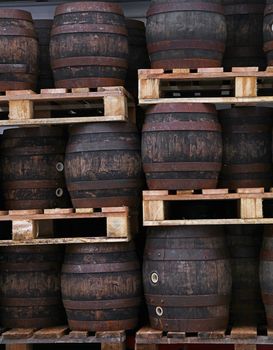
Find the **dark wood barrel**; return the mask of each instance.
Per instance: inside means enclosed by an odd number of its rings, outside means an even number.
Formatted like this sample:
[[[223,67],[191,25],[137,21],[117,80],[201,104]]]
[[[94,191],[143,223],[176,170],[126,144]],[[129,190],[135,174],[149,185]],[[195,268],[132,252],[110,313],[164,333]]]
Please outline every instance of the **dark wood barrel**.
[[[264,48],[264,52],[266,53],[267,59],[267,65],[272,67],[273,63],[273,33],[272,29],[273,17],[273,0],[267,0],[265,9],[264,14],[263,30]]]
[[[119,5],[113,3],[99,2],[75,2],[57,6],[55,13],[53,29],[52,28],[50,47],[51,61],[56,87],[72,88],[75,87],[86,87],[95,88],[105,86],[117,86],[124,85],[127,71],[128,61],[128,43],[127,30],[125,24],[125,19],[122,10]]]
[[[159,104],[149,108],[147,111],[142,133],[142,158],[144,171],[146,176],[147,184],[149,189],[167,189],[169,190],[188,189],[216,188],[218,177],[221,168],[222,152],[222,148],[221,127],[218,121],[217,114],[214,106],[201,104],[176,104]]]
[[[128,33],[129,54],[128,65],[128,70],[126,78],[126,87],[129,92],[134,96],[137,101],[138,98],[138,69],[146,69],[150,68],[150,62],[146,44],[146,35],[145,24],[141,21],[129,19],[126,19],[126,25]]]
[[[55,246],[22,246],[18,247],[0,247],[0,321],[2,326],[10,328],[37,328],[61,325],[65,322],[65,315],[61,298],[61,280],[60,278],[63,255],[62,248]]]
[[[223,54],[225,49],[226,31],[226,24],[224,14],[224,10],[220,0],[194,0],[190,1],[182,0],[178,1],[174,0],[167,1],[163,0],[153,0],[147,13],[147,24],[146,28],[148,49],[151,61],[152,68],[161,68],[165,69],[182,68],[217,67],[222,65]]]
[[[0,11],[0,74],[0,91],[10,90],[31,89],[35,89],[37,77],[38,53],[38,43],[31,14],[27,11],[12,9],[4,9],[3,7]]]
[[[232,189],[252,187],[263,187],[268,188],[272,186],[273,173],[272,170],[272,153],[271,149],[272,141],[272,121],[273,111],[271,108],[253,107],[237,107],[230,109],[221,111],[219,115],[223,131],[223,167],[220,176],[219,183],[220,187],[226,187]]]
[[[232,324],[250,325],[257,324],[261,325],[265,324],[265,312],[261,297],[261,292],[259,278],[259,260],[263,234],[263,225],[233,225],[226,228],[227,241],[231,258],[232,284],[232,296],[230,314],[230,320]]]
[[[144,257],[143,273],[144,293],[148,308],[151,327],[166,331],[179,331],[186,332],[209,331],[226,328],[228,322],[229,306],[231,287],[231,273],[224,233],[222,227],[202,226],[179,226],[175,227],[159,227],[148,229]]]
[[[5,130],[0,144],[1,160],[0,166],[2,170],[2,188],[5,209],[39,209],[69,207],[70,203],[68,193],[65,185],[64,170],[64,163],[66,139],[66,134],[63,128],[55,127],[37,127],[32,128],[21,128]]]
[[[135,206],[140,198],[140,191],[142,187],[142,171],[140,149],[140,139],[136,128],[133,124],[114,122],[109,122],[105,123],[100,123],[84,124],[70,128],[70,135],[66,150],[65,167],[66,184],[74,207],[80,208],[90,207],[94,208],[108,206]]]
[[[123,243],[106,244],[97,244],[71,245],[66,248],[65,259],[62,269],[62,275],[61,279],[63,302],[67,315],[69,327],[73,330],[104,331],[124,330],[136,328],[138,320],[138,310],[141,300],[141,281],[140,268],[133,244]]]
[[[39,71],[37,85],[37,89],[40,90],[40,89],[53,88],[54,84],[53,74],[51,69],[50,58],[49,48],[50,38],[51,29],[53,24],[53,20],[34,20],[34,26],[38,37],[39,47],[39,65],[38,63]]]
[[[272,275],[273,267],[273,225],[266,225],[265,228],[263,242],[260,257],[260,282],[263,302],[265,307],[267,322],[268,328],[273,327],[273,273]]]
[[[253,66],[257,66],[264,70],[266,66],[266,60],[263,48],[263,18],[266,0],[223,0],[224,7],[227,25],[227,34],[226,51],[225,51],[223,64],[225,68],[229,70],[233,67]]]

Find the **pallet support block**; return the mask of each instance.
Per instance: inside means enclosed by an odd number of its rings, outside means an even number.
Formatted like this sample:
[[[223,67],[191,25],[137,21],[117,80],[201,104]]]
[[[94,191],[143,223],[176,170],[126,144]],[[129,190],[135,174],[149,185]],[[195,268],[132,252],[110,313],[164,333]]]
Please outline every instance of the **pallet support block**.
[[[163,201],[145,201],[144,199],[143,204],[143,220],[146,221],[160,221],[165,219],[165,206]]]
[[[124,120],[128,118],[128,108],[127,99],[125,95],[120,95],[122,96],[105,96],[104,99],[104,115],[107,116],[124,116]]]
[[[160,79],[139,79],[139,99],[155,99],[160,98]]]
[[[12,223],[12,239],[17,241],[29,239],[34,239],[38,237],[39,233],[39,225],[37,220],[14,220]]]
[[[101,350],[126,350],[126,343],[124,342],[120,343],[101,343]]]
[[[9,101],[9,119],[12,120],[20,120],[33,119],[34,115],[34,111],[33,102],[28,100],[19,100],[15,101]]]
[[[236,77],[235,80],[235,96],[238,97],[257,97],[257,78],[255,77]]]
[[[128,216],[124,216],[118,217],[112,216],[114,217],[107,217],[107,221],[106,225],[107,235],[108,238],[116,238],[129,237],[130,229],[130,224]]]
[[[256,219],[263,218],[263,212],[262,199],[260,198],[241,198],[239,203],[240,207],[240,217],[243,219]]]

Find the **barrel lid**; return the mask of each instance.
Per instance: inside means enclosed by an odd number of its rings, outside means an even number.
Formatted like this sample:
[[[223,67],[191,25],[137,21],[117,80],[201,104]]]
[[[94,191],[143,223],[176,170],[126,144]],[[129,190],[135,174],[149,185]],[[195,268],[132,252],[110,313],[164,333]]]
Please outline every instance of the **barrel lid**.
[[[121,7],[117,4],[105,2],[74,2],[72,3],[68,3],[62,4],[56,7],[55,14],[55,16],[61,15],[66,13],[83,12],[89,11],[100,12],[110,12],[115,13],[121,15],[123,15],[123,11]]]
[[[214,106],[215,105],[207,104],[200,104],[182,103],[178,103],[170,104],[172,103],[168,103],[164,104],[158,104],[148,108],[146,114],[169,113],[211,113],[216,114],[216,110]]]
[[[14,9],[4,8],[0,8],[0,18],[9,19],[7,18],[15,19],[24,20],[32,22],[33,21],[31,13],[27,11],[23,10]]]

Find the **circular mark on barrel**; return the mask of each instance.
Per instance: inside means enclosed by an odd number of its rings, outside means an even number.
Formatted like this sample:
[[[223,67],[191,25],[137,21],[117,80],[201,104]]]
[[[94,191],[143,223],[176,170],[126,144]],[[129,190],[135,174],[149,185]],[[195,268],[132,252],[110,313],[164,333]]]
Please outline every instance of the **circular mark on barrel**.
[[[158,283],[159,279],[159,277],[157,273],[155,272],[154,271],[151,275],[151,280],[154,284]]]
[[[162,307],[158,306],[157,308],[156,306],[156,312],[157,316],[161,317],[163,315],[163,311]]]
[[[58,172],[62,172],[64,169],[64,164],[61,162],[59,162],[56,164],[56,168]]]
[[[57,188],[55,194],[56,192],[56,196],[58,197],[62,197],[63,195],[63,189],[61,188]]]

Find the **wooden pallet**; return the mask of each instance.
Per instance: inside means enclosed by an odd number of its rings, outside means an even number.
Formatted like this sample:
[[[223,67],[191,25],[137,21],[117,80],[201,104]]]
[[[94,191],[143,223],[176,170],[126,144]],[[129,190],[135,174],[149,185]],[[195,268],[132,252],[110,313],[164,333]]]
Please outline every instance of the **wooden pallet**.
[[[230,193],[228,189],[220,189],[202,190],[200,193],[192,191],[143,191],[143,220],[144,226],[156,226],[201,225],[246,224],[273,224],[273,218],[264,218],[263,211],[263,199],[273,199],[273,191],[271,188],[271,192],[265,192],[263,188],[254,188],[250,189],[239,189],[234,193]],[[183,219],[173,220],[168,220],[168,212],[167,208],[168,202],[179,201],[205,201],[203,200],[213,201],[217,200],[227,201],[236,200],[238,203],[238,218],[228,219],[195,219],[187,220]]]
[[[66,326],[62,326],[58,327],[54,327],[41,329],[18,329],[2,330],[0,337],[0,344],[6,344],[6,350],[32,350],[32,344],[69,343],[81,344],[92,343],[97,343],[101,344],[101,350],[125,350],[126,346],[126,335],[125,331],[105,332],[99,332],[93,333],[81,331],[72,331]]]
[[[224,68],[201,68],[196,70],[184,69],[174,69],[170,71],[165,71],[162,69],[139,70],[139,101],[140,105],[145,105],[163,103],[202,103],[225,104],[273,103],[273,67],[268,67],[266,71],[259,71],[258,67],[234,67],[231,72],[224,72]]]
[[[256,345],[267,344],[273,344],[273,333],[271,329],[266,329],[266,327],[247,327],[240,326],[236,327],[232,327],[228,329],[224,329],[211,332],[188,333],[182,332],[164,332],[147,327],[142,328],[137,332],[136,339],[136,350],[158,350],[158,345],[165,344],[235,344],[235,350],[252,350],[256,349]]]
[[[88,88],[62,89],[44,89],[37,93],[30,90],[7,91],[4,95],[0,95],[0,112],[8,112],[8,120],[0,120],[0,126],[33,125],[70,124],[75,123],[94,122],[117,121],[124,121],[129,120],[135,123],[135,105],[131,96],[123,87],[107,87],[103,88],[99,88],[94,92]],[[61,118],[55,118],[50,114],[54,111],[63,111]],[[90,110],[94,110],[101,109],[102,115],[90,116]],[[79,116],[73,117],[74,110],[86,112],[87,116]]]
[[[0,240],[0,246],[15,245],[51,244],[89,243],[112,242],[125,242],[129,241],[137,230],[137,216],[135,212],[127,207],[109,207],[105,208],[95,209],[90,208],[82,209],[56,209],[34,210],[22,210],[0,211],[0,221],[12,221],[12,240]],[[106,237],[87,237],[57,238],[52,236],[53,229],[52,226],[53,220],[64,219],[68,220],[77,219],[97,219],[100,218],[106,218]]]

